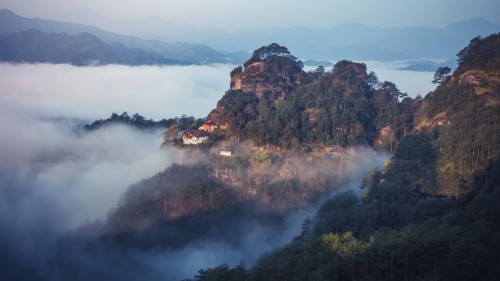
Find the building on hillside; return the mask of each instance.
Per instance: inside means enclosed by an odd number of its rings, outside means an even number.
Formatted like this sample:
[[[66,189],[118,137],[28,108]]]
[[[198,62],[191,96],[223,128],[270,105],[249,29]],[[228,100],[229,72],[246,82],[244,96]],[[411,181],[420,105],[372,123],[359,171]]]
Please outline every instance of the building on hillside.
[[[208,139],[208,135],[205,131],[196,129],[190,129],[185,131],[182,135],[182,139],[184,144],[191,144],[196,145],[205,143]]]
[[[202,130],[208,133],[210,133],[214,131],[214,130],[219,128],[219,124],[213,121],[209,121],[203,124],[199,127],[199,130]]]
[[[229,157],[233,156],[234,153],[232,149],[228,148],[222,148],[219,152],[220,155],[223,156]]]
[[[208,122],[211,122],[217,124],[219,130],[220,129],[228,129],[228,124],[226,119],[222,117],[223,108],[221,107],[216,107],[218,108],[213,109],[208,115],[206,119],[208,124]]]

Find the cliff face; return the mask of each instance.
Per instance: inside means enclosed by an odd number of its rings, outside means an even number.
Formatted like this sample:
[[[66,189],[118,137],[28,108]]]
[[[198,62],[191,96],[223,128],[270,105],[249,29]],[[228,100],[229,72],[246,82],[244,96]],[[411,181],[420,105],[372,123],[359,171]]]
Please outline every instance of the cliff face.
[[[253,56],[244,64],[244,68],[239,67],[232,72],[230,87],[231,90],[242,90],[248,93],[254,93],[261,100],[265,97],[274,100],[283,100],[296,86],[300,84],[301,76],[303,76],[302,63],[292,56],[291,56],[286,48],[275,44],[263,47],[255,51]]]
[[[349,61],[341,61],[336,63],[332,70],[327,72],[321,67],[314,71],[304,72],[302,63],[294,57],[284,47],[272,44],[255,51],[253,56],[242,66],[235,68],[231,73],[230,89],[217,104],[218,108],[206,118],[211,121],[218,119],[227,124],[230,137],[238,141],[251,141],[258,146],[273,145],[278,147],[299,149],[307,145],[332,145],[347,146],[372,144],[378,134],[376,130],[394,122],[390,119],[404,110],[398,103],[398,90],[391,82],[381,86],[378,105],[374,105],[374,89],[369,82],[366,65]],[[392,135],[402,129],[394,127]],[[395,140],[389,139],[392,145]],[[389,102],[393,106],[386,106]],[[376,115],[385,115],[380,118]],[[384,123],[382,127],[377,124]]]
[[[482,154],[481,159],[489,159],[497,145],[495,137],[483,141],[479,150],[475,145],[482,136],[477,128],[496,124],[499,115],[495,112],[500,104],[499,92],[500,78],[497,52],[483,60],[487,50],[497,49],[499,35],[475,41],[460,54],[461,62],[459,69],[452,76],[444,77],[441,85],[424,99],[413,99],[400,92],[395,84],[387,81],[379,82],[375,75],[367,74],[366,65],[349,61],[338,61],[330,72],[320,68],[316,71],[304,72],[299,61],[284,47],[274,44],[257,49],[247,63],[231,71],[231,88],[218,103],[218,109],[209,115],[210,120],[220,119],[227,125],[229,138],[234,142],[248,141],[258,146],[274,146],[279,148],[300,150],[309,147],[321,147],[338,146],[343,148],[356,145],[372,145],[380,149],[394,150],[397,144],[409,134],[437,129],[444,130],[439,138],[449,159],[455,150],[459,155],[471,155]],[[475,133],[463,141],[472,147],[468,149],[446,145],[459,139],[450,131],[458,125],[464,132]],[[464,159],[453,160],[460,167],[459,172],[465,174],[463,167]],[[470,174],[477,168],[472,165],[466,172]],[[491,136],[496,136],[497,132],[492,132]],[[466,134],[462,132],[460,139]]]
[[[244,71],[236,75],[231,78],[230,89],[233,90],[242,90],[249,93],[253,93],[257,95],[261,99],[266,91],[276,93],[280,95],[284,95],[284,91],[275,85],[271,85],[267,80],[264,70],[265,70],[265,62],[254,62],[247,67]]]
[[[493,69],[488,70],[480,69],[469,69],[462,72],[457,72],[435,90],[427,95],[419,109],[416,115],[415,128],[419,131],[425,128],[432,129],[437,126],[450,125],[450,110],[455,111],[460,108],[463,110],[471,110],[470,106],[483,107],[494,107],[500,105],[500,71]],[[473,102],[478,104],[472,104]]]

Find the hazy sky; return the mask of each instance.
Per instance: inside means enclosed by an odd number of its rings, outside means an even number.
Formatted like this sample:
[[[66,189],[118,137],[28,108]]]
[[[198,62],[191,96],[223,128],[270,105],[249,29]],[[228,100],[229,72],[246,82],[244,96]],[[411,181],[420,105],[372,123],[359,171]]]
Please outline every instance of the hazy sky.
[[[11,9],[22,16],[33,17],[48,17],[79,9],[90,9],[107,16],[118,19],[133,18],[142,18],[156,16],[178,23],[186,23],[200,28],[209,26],[213,26],[228,30],[252,27],[284,27],[300,25],[325,28],[335,26],[340,24],[357,22],[372,26],[398,27],[405,26],[418,26],[441,27],[453,22],[479,16],[496,23],[500,23],[500,1],[496,0],[347,0],[250,0],[103,0],[46,0],[42,1],[32,0],[0,0],[0,8]]]

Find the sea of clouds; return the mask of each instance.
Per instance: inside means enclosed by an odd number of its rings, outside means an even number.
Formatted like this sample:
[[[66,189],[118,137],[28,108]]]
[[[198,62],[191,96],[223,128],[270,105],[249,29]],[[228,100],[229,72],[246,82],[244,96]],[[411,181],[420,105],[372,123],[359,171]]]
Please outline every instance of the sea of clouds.
[[[131,115],[137,112],[147,118],[159,119],[185,115],[199,117],[206,116],[229,87],[229,72],[234,66],[228,65],[206,66],[133,67],[123,66],[77,67],[66,65],[0,64],[0,245],[4,252],[0,259],[0,274],[11,279],[29,279],[64,280],[73,273],[75,279],[136,280],[140,275],[165,280],[177,280],[193,276],[199,268],[211,267],[224,263],[235,265],[244,259],[250,266],[262,253],[283,245],[300,233],[300,227],[304,218],[313,216],[319,205],[310,205],[290,214],[284,228],[277,229],[268,226],[252,225],[238,247],[218,241],[194,242],[179,250],[146,252],[129,251],[124,254],[102,252],[88,257],[78,246],[70,246],[65,258],[82,266],[72,273],[64,273],[64,266],[54,261],[54,257],[62,257],[58,250],[62,239],[83,225],[96,225],[105,220],[108,212],[118,202],[121,195],[129,186],[162,170],[180,160],[176,149],[160,149],[160,131],[143,131],[123,126],[112,126],[90,132],[83,132],[78,129],[79,125],[126,111]],[[389,157],[366,148],[350,150],[353,163],[347,176],[350,180],[343,190],[351,189],[358,192],[363,176],[374,167],[381,167]]]

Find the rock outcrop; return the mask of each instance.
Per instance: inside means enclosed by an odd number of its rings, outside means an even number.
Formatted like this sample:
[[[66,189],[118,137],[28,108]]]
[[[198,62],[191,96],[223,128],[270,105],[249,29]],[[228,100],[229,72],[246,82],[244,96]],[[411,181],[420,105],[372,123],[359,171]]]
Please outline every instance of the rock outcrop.
[[[270,98],[274,100],[283,99],[299,84],[303,74],[302,67],[302,63],[289,53],[287,49],[277,44],[270,44],[272,45],[262,47],[254,52],[253,56],[241,67],[236,68],[231,74],[230,90],[242,90],[248,93],[254,93],[261,99],[265,98]]]

